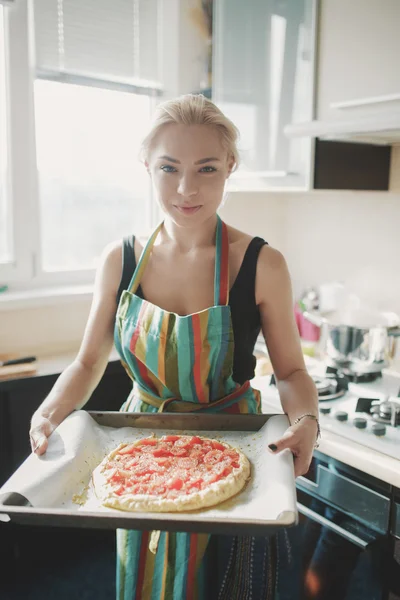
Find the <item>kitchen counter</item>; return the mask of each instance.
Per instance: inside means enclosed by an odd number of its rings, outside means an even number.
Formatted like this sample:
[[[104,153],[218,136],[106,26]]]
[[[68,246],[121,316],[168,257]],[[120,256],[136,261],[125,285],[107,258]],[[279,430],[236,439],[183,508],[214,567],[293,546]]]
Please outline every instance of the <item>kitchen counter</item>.
[[[321,426],[321,438],[318,450],[322,453],[396,487],[400,489],[400,461],[356,443],[348,439],[328,431]],[[262,403],[263,412],[270,412],[279,413],[283,412],[281,407],[277,408],[276,404],[268,402],[264,399]],[[252,383],[255,388],[262,390],[267,385],[269,385],[269,377],[256,377]]]
[[[43,378],[61,374],[64,369],[70,365],[77,355],[77,352],[67,352],[46,356],[38,357],[35,363],[29,363],[35,366],[35,372],[27,375],[19,375],[17,374],[8,378],[0,380],[0,390],[8,389],[18,387],[22,387],[39,378]],[[108,361],[110,367],[112,367],[113,363],[119,363],[119,356],[117,350],[113,348]]]

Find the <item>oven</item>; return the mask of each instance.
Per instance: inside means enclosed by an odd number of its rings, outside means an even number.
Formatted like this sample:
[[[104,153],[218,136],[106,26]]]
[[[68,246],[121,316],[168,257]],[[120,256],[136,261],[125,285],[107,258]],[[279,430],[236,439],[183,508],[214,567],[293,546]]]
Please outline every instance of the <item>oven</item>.
[[[392,485],[330,457],[316,450],[309,472],[296,480],[300,526],[287,533],[294,549],[291,553],[293,565],[289,579],[293,580],[291,592],[284,596],[283,600],[400,600],[400,490],[395,491]],[[384,372],[380,373],[344,373],[311,358],[308,368],[318,390],[322,439],[325,431],[341,437],[344,449],[348,440],[381,455],[383,460],[400,460],[400,374]],[[275,385],[275,377],[255,383],[261,389],[264,412],[280,406],[279,394]]]
[[[300,552],[300,600],[388,600],[390,591],[388,575],[389,555],[389,533],[391,514],[391,486],[316,451],[309,473],[297,479],[298,508],[300,519],[299,527],[291,534],[297,537],[295,543]]]
[[[390,589],[389,600],[400,600],[400,489],[395,489],[393,493],[393,499],[390,530],[390,542],[389,573]]]

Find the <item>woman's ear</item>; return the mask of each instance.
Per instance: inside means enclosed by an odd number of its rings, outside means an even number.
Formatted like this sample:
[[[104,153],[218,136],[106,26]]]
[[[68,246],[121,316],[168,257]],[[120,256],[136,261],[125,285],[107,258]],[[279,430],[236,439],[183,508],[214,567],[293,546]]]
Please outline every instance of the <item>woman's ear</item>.
[[[144,161],[144,164],[146,169],[149,174],[150,174],[149,163],[146,161]]]
[[[230,176],[235,166],[235,160],[233,156],[232,156],[228,158],[228,169],[227,178]]]

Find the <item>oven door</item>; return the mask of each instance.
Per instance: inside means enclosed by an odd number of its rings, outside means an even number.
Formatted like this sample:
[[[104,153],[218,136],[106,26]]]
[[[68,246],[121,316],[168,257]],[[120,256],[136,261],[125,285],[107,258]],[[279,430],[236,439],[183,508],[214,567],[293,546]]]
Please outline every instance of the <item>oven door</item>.
[[[310,519],[331,530],[341,537],[362,549],[377,541],[387,534],[390,515],[390,491],[388,486],[337,461],[317,453],[307,475],[298,478],[296,484],[298,495],[298,509],[301,514]],[[334,519],[328,517],[332,514],[336,515]]]
[[[390,486],[383,483],[316,451],[310,470],[305,476],[297,478],[296,483],[300,521],[298,531],[293,533],[301,553],[300,568],[302,599],[331,600],[386,600],[388,596],[387,584],[385,576],[390,508]]]

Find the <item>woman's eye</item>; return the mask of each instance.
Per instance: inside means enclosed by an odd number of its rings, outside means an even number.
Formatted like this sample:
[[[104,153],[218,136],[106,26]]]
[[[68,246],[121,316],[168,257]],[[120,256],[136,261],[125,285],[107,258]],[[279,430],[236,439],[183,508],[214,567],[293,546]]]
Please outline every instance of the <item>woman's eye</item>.
[[[211,166],[205,166],[199,171],[207,173],[215,172],[216,170],[216,168]]]
[[[176,172],[176,168],[170,165],[163,165],[159,168],[162,170],[167,173],[169,173]]]

